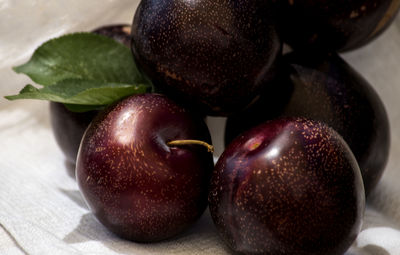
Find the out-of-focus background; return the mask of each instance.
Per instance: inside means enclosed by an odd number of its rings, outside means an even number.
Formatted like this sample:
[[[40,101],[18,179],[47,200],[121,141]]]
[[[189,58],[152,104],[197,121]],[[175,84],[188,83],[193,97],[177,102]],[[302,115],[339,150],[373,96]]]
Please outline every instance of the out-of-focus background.
[[[197,224],[182,235],[169,241],[153,244],[138,244],[119,239],[102,227],[89,212],[79,192],[74,179],[68,175],[68,167],[62,154],[55,142],[50,126],[47,102],[26,100],[9,102],[2,96],[16,93],[26,84],[31,82],[26,76],[15,74],[10,67],[26,62],[35,49],[46,40],[70,32],[89,31],[102,25],[124,23],[131,23],[138,0],[82,0],[56,1],[34,0],[30,1],[14,0],[0,0],[0,212],[0,254],[230,254],[219,239],[207,212]],[[392,134],[392,145],[390,159],[383,178],[368,200],[363,230],[347,254],[400,255],[400,72],[400,16],[389,29],[380,37],[368,45],[358,50],[341,55],[371,83],[383,100],[390,118]],[[211,118],[208,120],[216,148],[216,156],[223,151],[222,142],[224,118]]]

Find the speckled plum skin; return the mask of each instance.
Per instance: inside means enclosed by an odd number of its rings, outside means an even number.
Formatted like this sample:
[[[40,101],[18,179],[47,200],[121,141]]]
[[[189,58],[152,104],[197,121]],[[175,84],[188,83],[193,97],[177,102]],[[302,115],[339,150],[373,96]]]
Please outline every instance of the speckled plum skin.
[[[98,220],[111,231],[123,238],[140,242],[148,242],[157,241],[174,236],[184,230],[198,219],[206,208],[207,200],[208,184],[213,167],[213,156],[204,147],[197,145],[188,145],[176,147],[169,147],[166,143],[173,140],[192,139],[204,141],[210,144],[211,140],[208,129],[204,122],[164,96],[156,94],[143,94],[130,97],[112,106],[95,118],[84,135],[79,151],[76,170],[77,181],[81,192],[91,210]]]
[[[234,140],[226,149],[218,161],[212,177],[209,196],[209,206],[212,217],[222,237],[233,250],[242,254],[287,254],[306,255],[315,254],[343,254],[353,242],[360,231],[365,204],[364,190],[359,168],[353,154],[342,138],[332,129],[320,122],[297,118],[295,119],[279,119],[264,123],[246,132]]]
[[[346,51],[355,49],[365,45],[380,35],[391,24],[399,10],[400,4],[400,0],[354,0],[350,1],[342,0],[281,0],[282,8],[281,13],[282,23],[282,30],[284,41],[288,43],[293,47],[297,49],[302,48],[336,51]]]
[[[275,27],[275,18],[276,8],[272,0],[239,1],[217,0],[166,0],[162,1],[144,0],[139,4],[132,25],[132,51],[138,65],[151,80],[156,87],[176,100],[180,101],[202,113],[212,115],[227,115],[244,107],[254,98],[259,90],[274,74],[275,61],[281,52],[281,43]]]
[[[282,78],[268,88],[255,104],[244,112],[228,118],[226,127],[225,138],[226,144],[242,132],[267,120],[279,117],[305,117],[321,121],[329,125],[341,135],[351,148],[359,164],[363,177],[366,194],[369,194],[378,183],[384,171],[389,156],[390,146],[390,127],[388,117],[383,103],[378,95],[369,83],[349,65],[336,54],[319,54],[318,56],[310,54],[292,53],[283,57]]]

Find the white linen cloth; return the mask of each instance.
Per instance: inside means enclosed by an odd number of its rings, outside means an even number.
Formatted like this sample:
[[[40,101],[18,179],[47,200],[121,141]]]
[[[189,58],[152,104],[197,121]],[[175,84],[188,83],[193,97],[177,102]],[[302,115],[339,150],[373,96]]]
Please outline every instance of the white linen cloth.
[[[84,0],[54,1],[38,0],[32,1],[10,0],[0,0],[0,199],[0,254],[8,255],[21,254],[105,254],[230,254],[219,238],[207,211],[199,222],[185,233],[171,240],[153,244],[141,244],[121,240],[106,230],[92,215],[87,208],[80,194],[75,180],[71,177],[63,155],[54,140],[49,122],[48,103],[28,100],[9,102],[4,99],[4,95],[14,94],[30,81],[24,76],[13,73],[11,67],[25,62],[39,45],[48,39],[68,32],[87,31],[109,23],[131,23],[138,0]],[[379,39],[364,48],[344,54],[343,57],[373,85],[383,100],[388,111],[391,123],[392,143],[390,159],[383,178],[368,200],[363,229],[346,255],[370,254],[375,255],[400,255],[400,92],[400,17]],[[217,146],[216,155],[222,152],[223,118],[214,118],[209,121],[214,142]]]

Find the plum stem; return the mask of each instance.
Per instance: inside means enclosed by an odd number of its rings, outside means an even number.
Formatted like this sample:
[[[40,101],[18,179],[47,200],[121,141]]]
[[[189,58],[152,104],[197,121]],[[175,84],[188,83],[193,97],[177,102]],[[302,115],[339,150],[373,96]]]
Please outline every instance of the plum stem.
[[[173,146],[190,145],[199,145],[204,146],[207,148],[208,152],[213,153],[214,151],[214,147],[211,145],[203,141],[195,140],[173,140],[175,141],[170,141],[166,144],[169,146]]]

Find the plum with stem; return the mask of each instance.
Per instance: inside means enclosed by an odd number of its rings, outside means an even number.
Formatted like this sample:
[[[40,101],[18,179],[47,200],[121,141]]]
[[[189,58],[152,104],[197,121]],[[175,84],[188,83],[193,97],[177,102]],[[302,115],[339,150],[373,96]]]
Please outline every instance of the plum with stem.
[[[202,119],[192,114],[166,97],[158,94],[143,94],[130,97],[110,107],[95,118],[84,135],[79,151],[76,170],[77,181],[84,198],[97,219],[111,231],[123,238],[141,242],[157,241],[171,237],[183,231],[200,217],[207,205],[208,184],[213,167],[211,140],[207,126]]]

